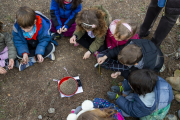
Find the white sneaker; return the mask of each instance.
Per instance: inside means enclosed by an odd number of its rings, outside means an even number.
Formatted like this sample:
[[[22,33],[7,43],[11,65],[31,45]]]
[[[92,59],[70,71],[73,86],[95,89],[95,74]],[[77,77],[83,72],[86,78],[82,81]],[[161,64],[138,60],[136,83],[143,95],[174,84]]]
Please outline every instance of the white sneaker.
[[[160,72],[163,72],[165,69],[165,65],[163,63],[162,69],[161,67]]]
[[[53,52],[52,54],[49,55],[49,57],[51,60],[55,60],[55,56]]]

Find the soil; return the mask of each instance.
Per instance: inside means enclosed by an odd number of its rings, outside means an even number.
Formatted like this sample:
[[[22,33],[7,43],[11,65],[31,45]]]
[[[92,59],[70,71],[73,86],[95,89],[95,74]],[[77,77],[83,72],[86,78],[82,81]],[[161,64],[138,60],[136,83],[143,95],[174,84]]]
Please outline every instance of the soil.
[[[42,115],[43,120],[65,120],[68,114],[85,100],[87,99],[92,100],[96,97],[108,99],[107,95],[107,91],[109,91],[111,86],[116,84],[123,80],[123,78],[119,77],[116,79],[112,79],[110,76],[112,72],[108,70],[102,69],[102,77],[99,73],[99,69],[93,67],[96,62],[96,58],[92,55],[89,59],[84,60],[82,59],[84,54],[87,50],[81,46],[75,47],[69,43],[69,37],[64,37],[56,42],[60,45],[56,47],[55,55],[57,60],[53,61],[47,58],[43,63],[37,63],[33,66],[32,66],[21,72],[19,72],[17,68],[15,68],[4,75],[0,75],[0,120],[37,120],[39,115]],[[103,5],[107,9],[108,9],[114,20],[115,19],[123,18],[127,19],[131,19],[138,23],[138,28],[139,28],[144,19],[150,0],[85,0],[82,4],[83,7],[88,7],[94,5]],[[51,0],[0,0],[0,21],[4,21],[4,30],[12,34],[13,25],[15,18],[15,13],[20,6],[27,6],[31,7],[36,10],[40,11],[48,17],[50,18],[50,8]],[[158,75],[164,78],[172,76],[174,71],[180,67],[179,60],[175,59],[174,55],[169,55],[178,49],[179,45],[177,37],[180,32],[180,26],[175,25],[169,34],[162,43],[161,48],[165,56],[165,64],[166,68],[164,72]],[[66,76],[79,76],[82,83],[84,92],[73,96],[69,98],[61,98],[58,90],[58,86],[57,82],[54,82],[53,79],[60,79]],[[177,115],[177,112],[180,108],[180,103],[173,99],[169,113]],[[150,35],[146,39],[151,39],[161,17],[162,13],[160,13]],[[53,114],[49,114],[48,111],[49,108],[55,108],[56,112]],[[137,120],[134,118],[126,118],[126,120]]]
[[[75,93],[77,89],[78,88],[77,83],[74,79],[71,78],[69,79],[68,80],[63,82],[60,86],[60,90],[63,94],[67,95],[71,95]]]

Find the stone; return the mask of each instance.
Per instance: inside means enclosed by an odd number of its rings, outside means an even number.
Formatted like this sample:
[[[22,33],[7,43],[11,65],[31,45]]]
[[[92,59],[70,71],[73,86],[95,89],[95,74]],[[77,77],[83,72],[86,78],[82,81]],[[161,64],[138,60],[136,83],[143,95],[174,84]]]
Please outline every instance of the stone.
[[[169,77],[165,79],[167,80],[166,81],[171,85],[174,90],[179,91],[180,91],[180,86],[179,88],[180,84],[180,77]]]
[[[174,77],[180,77],[180,70],[176,69],[178,70],[175,70],[174,75]]]
[[[175,90],[173,90],[173,94],[176,95],[176,94],[180,94],[180,92]]]
[[[178,112],[178,117],[180,120],[180,109]]]
[[[179,103],[180,101],[180,94],[176,94],[175,97],[175,98]]]
[[[177,120],[177,117],[176,116],[172,114],[168,114],[165,118],[165,120]]]
[[[42,115],[40,115],[39,114],[38,119],[42,119]]]
[[[47,111],[50,113],[55,113],[55,109],[53,108],[51,108]]]

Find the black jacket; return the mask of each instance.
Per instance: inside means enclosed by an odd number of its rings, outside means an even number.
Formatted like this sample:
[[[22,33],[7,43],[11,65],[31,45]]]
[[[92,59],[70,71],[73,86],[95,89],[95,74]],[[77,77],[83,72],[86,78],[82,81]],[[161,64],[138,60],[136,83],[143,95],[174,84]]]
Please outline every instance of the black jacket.
[[[165,9],[165,13],[173,15],[180,15],[180,0],[167,0],[166,3]]]
[[[159,72],[162,67],[164,62],[164,58],[163,54],[159,48],[160,47],[157,47],[154,43],[149,40],[145,39],[131,39],[123,46],[118,46],[112,49],[109,49],[108,53],[105,55],[109,58],[117,58],[118,55],[120,51],[132,41],[135,44],[140,47],[141,47],[142,52],[143,56],[143,60],[144,64],[143,69],[149,69],[153,70],[157,72]],[[129,74],[131,74],[129,73],[135,70],[139,68],[134,67],[131,67],[130,70],[122,71],[121,74],[123,77],[127,79]]]

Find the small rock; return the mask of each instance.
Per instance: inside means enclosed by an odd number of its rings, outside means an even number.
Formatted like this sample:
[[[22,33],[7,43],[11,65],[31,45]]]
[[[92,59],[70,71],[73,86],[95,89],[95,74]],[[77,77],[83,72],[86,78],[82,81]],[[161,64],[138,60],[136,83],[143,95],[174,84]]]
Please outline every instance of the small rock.
[[[176,69],[178,70],[175,70],[174,75],[174,77],[180,77],[180,70]]]
[[[180,101],[180,94],[176,94],[175,97],[175,98],[179,103]]]
[[[166,81],[171,85],[174,90],[179,91],[180,91],[180,86],[179,88],[180,84],[180,77],[169,77],[165,79],[167,80]]]
[[[47,111],[50,113],[55,113],[55,109],[53,108],[51,108]]]
[[[178,114],[179,120],[180,118],[180,111],[179,109]]]
[[[168,114],[165,118],[165,120],[177,120],[177,117],[176,116],[172,114]]]
[[[40,115],[39,114],[38,119],[42,119],[42,115]]]

